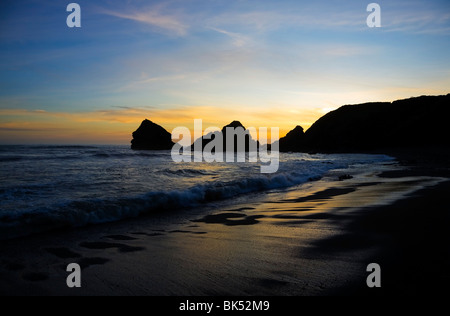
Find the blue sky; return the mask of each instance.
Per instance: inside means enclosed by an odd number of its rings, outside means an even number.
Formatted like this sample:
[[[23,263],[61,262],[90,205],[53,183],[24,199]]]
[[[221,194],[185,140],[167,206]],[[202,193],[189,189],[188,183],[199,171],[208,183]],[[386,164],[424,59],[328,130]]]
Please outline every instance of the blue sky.
[[[68,28],[66,7],[71,1],[52,0],[44,1],[18,0],[0,2],[0,143],[129,143],[130,135],[144,118],[149,118],[170,131],[177,126],[192,127],[194,118],[203,118],[205,126],[223,126],[235,119],[241,120],[244,125],[256,127],[280,127],[282,134],[300,124],[306,129],[323,114],[342,105],[372,101],[391,101],[412,96],[450,93],[450,1],[377,1],[381,8],[381,28],[369,28],[366,24],[368,1],[296,1],[202,0],[165,1],[77,1],[81,8],[81,28]]]

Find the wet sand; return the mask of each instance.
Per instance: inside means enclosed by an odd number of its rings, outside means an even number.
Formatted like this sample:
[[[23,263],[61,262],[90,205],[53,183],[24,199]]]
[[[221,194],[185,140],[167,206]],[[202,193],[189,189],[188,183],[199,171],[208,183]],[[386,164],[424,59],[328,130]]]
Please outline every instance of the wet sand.
[[[203,207],[66,231],[53,232],[14,240],[0,242],[0,295],[7,295],[196,295],[246,295],[294,296],[301,295],[404,295],[429,294],[440,289],[439,285],[449,281],[450,253],[448,228],[450,223],[448,193],[450,189],[448,178],[386,164],[375,172],[350,171],[351,176],[342,181],[337,180],[349,170],[332,171],[326,178],[283,191],[275,191],[237,198],[232,201],[224,201]],[[81,265],[82,288],[68,288],[66,266],[74,262]],[[373,262],[381,264],[381,288],[366,287],[367,265]]]

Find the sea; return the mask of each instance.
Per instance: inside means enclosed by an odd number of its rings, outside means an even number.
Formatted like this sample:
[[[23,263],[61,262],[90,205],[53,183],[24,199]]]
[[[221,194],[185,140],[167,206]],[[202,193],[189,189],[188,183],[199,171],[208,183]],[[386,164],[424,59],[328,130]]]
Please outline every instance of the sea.
[[[170,151],[134,151],[127,145],[91,145],[87,146],[35,145],[2,145],[0,149],[0,240],[15,238],[56,229],[82,227],[88,225],[117,221],[158,212],[171,212],[204,206],[216,201],[249,197],[255,194],[263,194],[272,190],[284,190],[320,179],[332,170],[348,168],[355,165],[366,166],[393,161],[392,157],[383,155],[280,153],[278,172],[270,174],[262,174],[260,163],[240,162],[209,163],[205,162],[173,162]]]

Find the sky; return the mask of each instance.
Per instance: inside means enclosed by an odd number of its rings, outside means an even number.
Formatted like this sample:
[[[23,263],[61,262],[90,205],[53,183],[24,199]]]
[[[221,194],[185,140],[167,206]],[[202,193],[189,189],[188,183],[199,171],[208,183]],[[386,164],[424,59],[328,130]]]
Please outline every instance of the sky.
[[[0,5],[0,144],[129,144],[132,133],[146,117],[170,131],[179,126],[193,127],[195,119],[203,119],[203,128],[215,126],[220,128],[234,120],[239,120],[246,127],[279,127],[281,137],[298,124],[306,130],[321,116],[342,105],[376,101],[388,101],[422,95],[450,94],[450,0],[379,0],[381,27],[369,28],[366,22],[370,0],[323,1],[283,0],[127,0],[79,0],[81,28],[66,25],[68,0],[1,0]]]

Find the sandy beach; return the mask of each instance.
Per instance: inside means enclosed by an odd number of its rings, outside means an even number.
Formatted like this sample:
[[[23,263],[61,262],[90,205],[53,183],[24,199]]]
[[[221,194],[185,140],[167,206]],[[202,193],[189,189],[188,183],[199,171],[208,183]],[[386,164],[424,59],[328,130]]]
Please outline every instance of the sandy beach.
[[[449,279],[448,269],[450,257],[448,242],[448,195],[450,183],[446,177],[429,176],[423,170],[407,168],[390,163],[380,167],[376,172],[367,173],[357,169],[332,171],[323,179],[292,188],[229,201],[217,202],[207,207],[160,214],[113,223],[36,235],[24,238],[0,242],[0,295],[89,295],[216,296],[220,295],[257,296],[337,295],[428,294]],[[367,265],[374,262],[380,265],[382,273],[382,288],[366,287]],[[82,288],[68,288],[66,283],[68,263],[77,263],[81,266]],[[353,178],[339,181],[339,176],[348,171]]]

